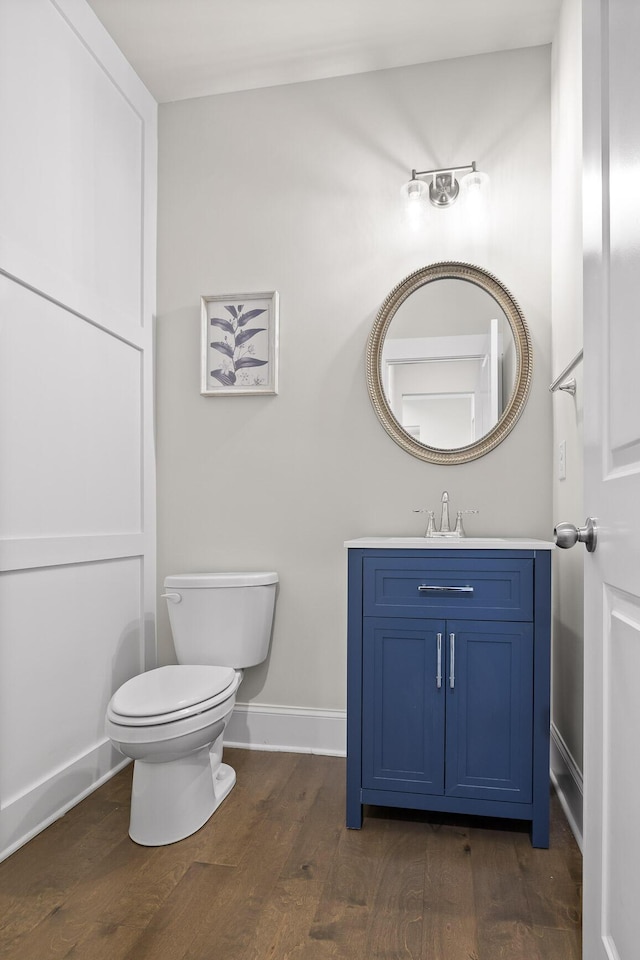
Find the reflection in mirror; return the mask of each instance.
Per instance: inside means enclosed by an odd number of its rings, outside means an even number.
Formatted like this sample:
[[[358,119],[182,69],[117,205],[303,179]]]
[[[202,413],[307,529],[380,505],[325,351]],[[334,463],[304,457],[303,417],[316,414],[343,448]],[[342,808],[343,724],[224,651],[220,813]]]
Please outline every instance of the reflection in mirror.
[[[526,403],[531,379],[532,358],[528,330],[519,307],[504,286],[488,272],[464,263],[441,263],[425,267],[406,278],[388,296],[379,313],[370,336],[367,357],[367,378],[370,396],[381,423],[395,441],[414,456],[437,463],[460,463],[482,456],[503,440],[513,427]]]
[[[515,380],[515,342],[504,311],[486,291],[464,280],[440,279],[420,288],[399,307],[386,333],[382,352],[381,369],[382,385],[391,410],[403,428],[419,443],[444,449],[453,449],[471,444],[486,435],[496,425],[512,394]]]

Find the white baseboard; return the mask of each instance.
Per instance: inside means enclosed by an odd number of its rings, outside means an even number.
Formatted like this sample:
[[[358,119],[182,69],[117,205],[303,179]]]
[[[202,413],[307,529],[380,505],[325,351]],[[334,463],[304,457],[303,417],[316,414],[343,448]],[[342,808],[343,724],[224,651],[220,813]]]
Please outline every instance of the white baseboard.
[[[0,807],[0,861],[5,859],[104,783],[129,762],[118,753],[109,740],[105,740],[23,793],[9,799]]]
[[[577,843],[581,851],[583,850],[583,776],[571,753],[557,728],[551,723],[551,779]]]
[[[261,750],[267,750],[302,753],[311,753],[335,756],[346,756],[346,711],[317,710],[294,707],[236,703],[233,713],[227,728],[224,741],[227,746]]]

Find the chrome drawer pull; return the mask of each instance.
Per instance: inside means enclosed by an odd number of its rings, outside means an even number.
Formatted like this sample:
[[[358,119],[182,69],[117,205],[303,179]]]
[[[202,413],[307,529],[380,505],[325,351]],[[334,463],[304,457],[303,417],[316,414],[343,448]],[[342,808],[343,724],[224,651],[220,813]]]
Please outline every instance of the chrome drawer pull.
[[[417,586],[418,592],[424,593],[441,592],[473,594],[474,590],[473,586],[431,585],[422,584]]]
[[[439,690],[442,685],[442,634],[438,632],[437,637],[437,668],[436,685]]]
[[[450,644],[450,688],[454,690],[455,684],[455,634],[451,633],[449,636]]]

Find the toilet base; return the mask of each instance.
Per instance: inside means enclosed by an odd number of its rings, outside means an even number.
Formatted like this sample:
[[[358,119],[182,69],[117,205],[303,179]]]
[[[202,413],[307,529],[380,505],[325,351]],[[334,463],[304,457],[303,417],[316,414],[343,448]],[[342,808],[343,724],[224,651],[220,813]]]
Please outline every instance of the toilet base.
[[[159,846],[174,843],[194,833],[204,825],[233,788],[236,781],[236,774],[232,767],[220,761],[222,751],[221,736],[213,747],[206,746],[182,758],[168,762],[152,763],[137,759],[134,764],[129,835],[138,845]]]

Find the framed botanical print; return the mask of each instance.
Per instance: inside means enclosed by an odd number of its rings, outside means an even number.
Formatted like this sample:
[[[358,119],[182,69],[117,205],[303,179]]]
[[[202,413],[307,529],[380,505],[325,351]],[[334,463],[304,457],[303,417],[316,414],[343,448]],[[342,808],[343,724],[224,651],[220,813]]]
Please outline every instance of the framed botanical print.
[[[202,296],[201,301],[202,345],[201,392],[202,396],[278,394],[278,292],[259,293]]]

